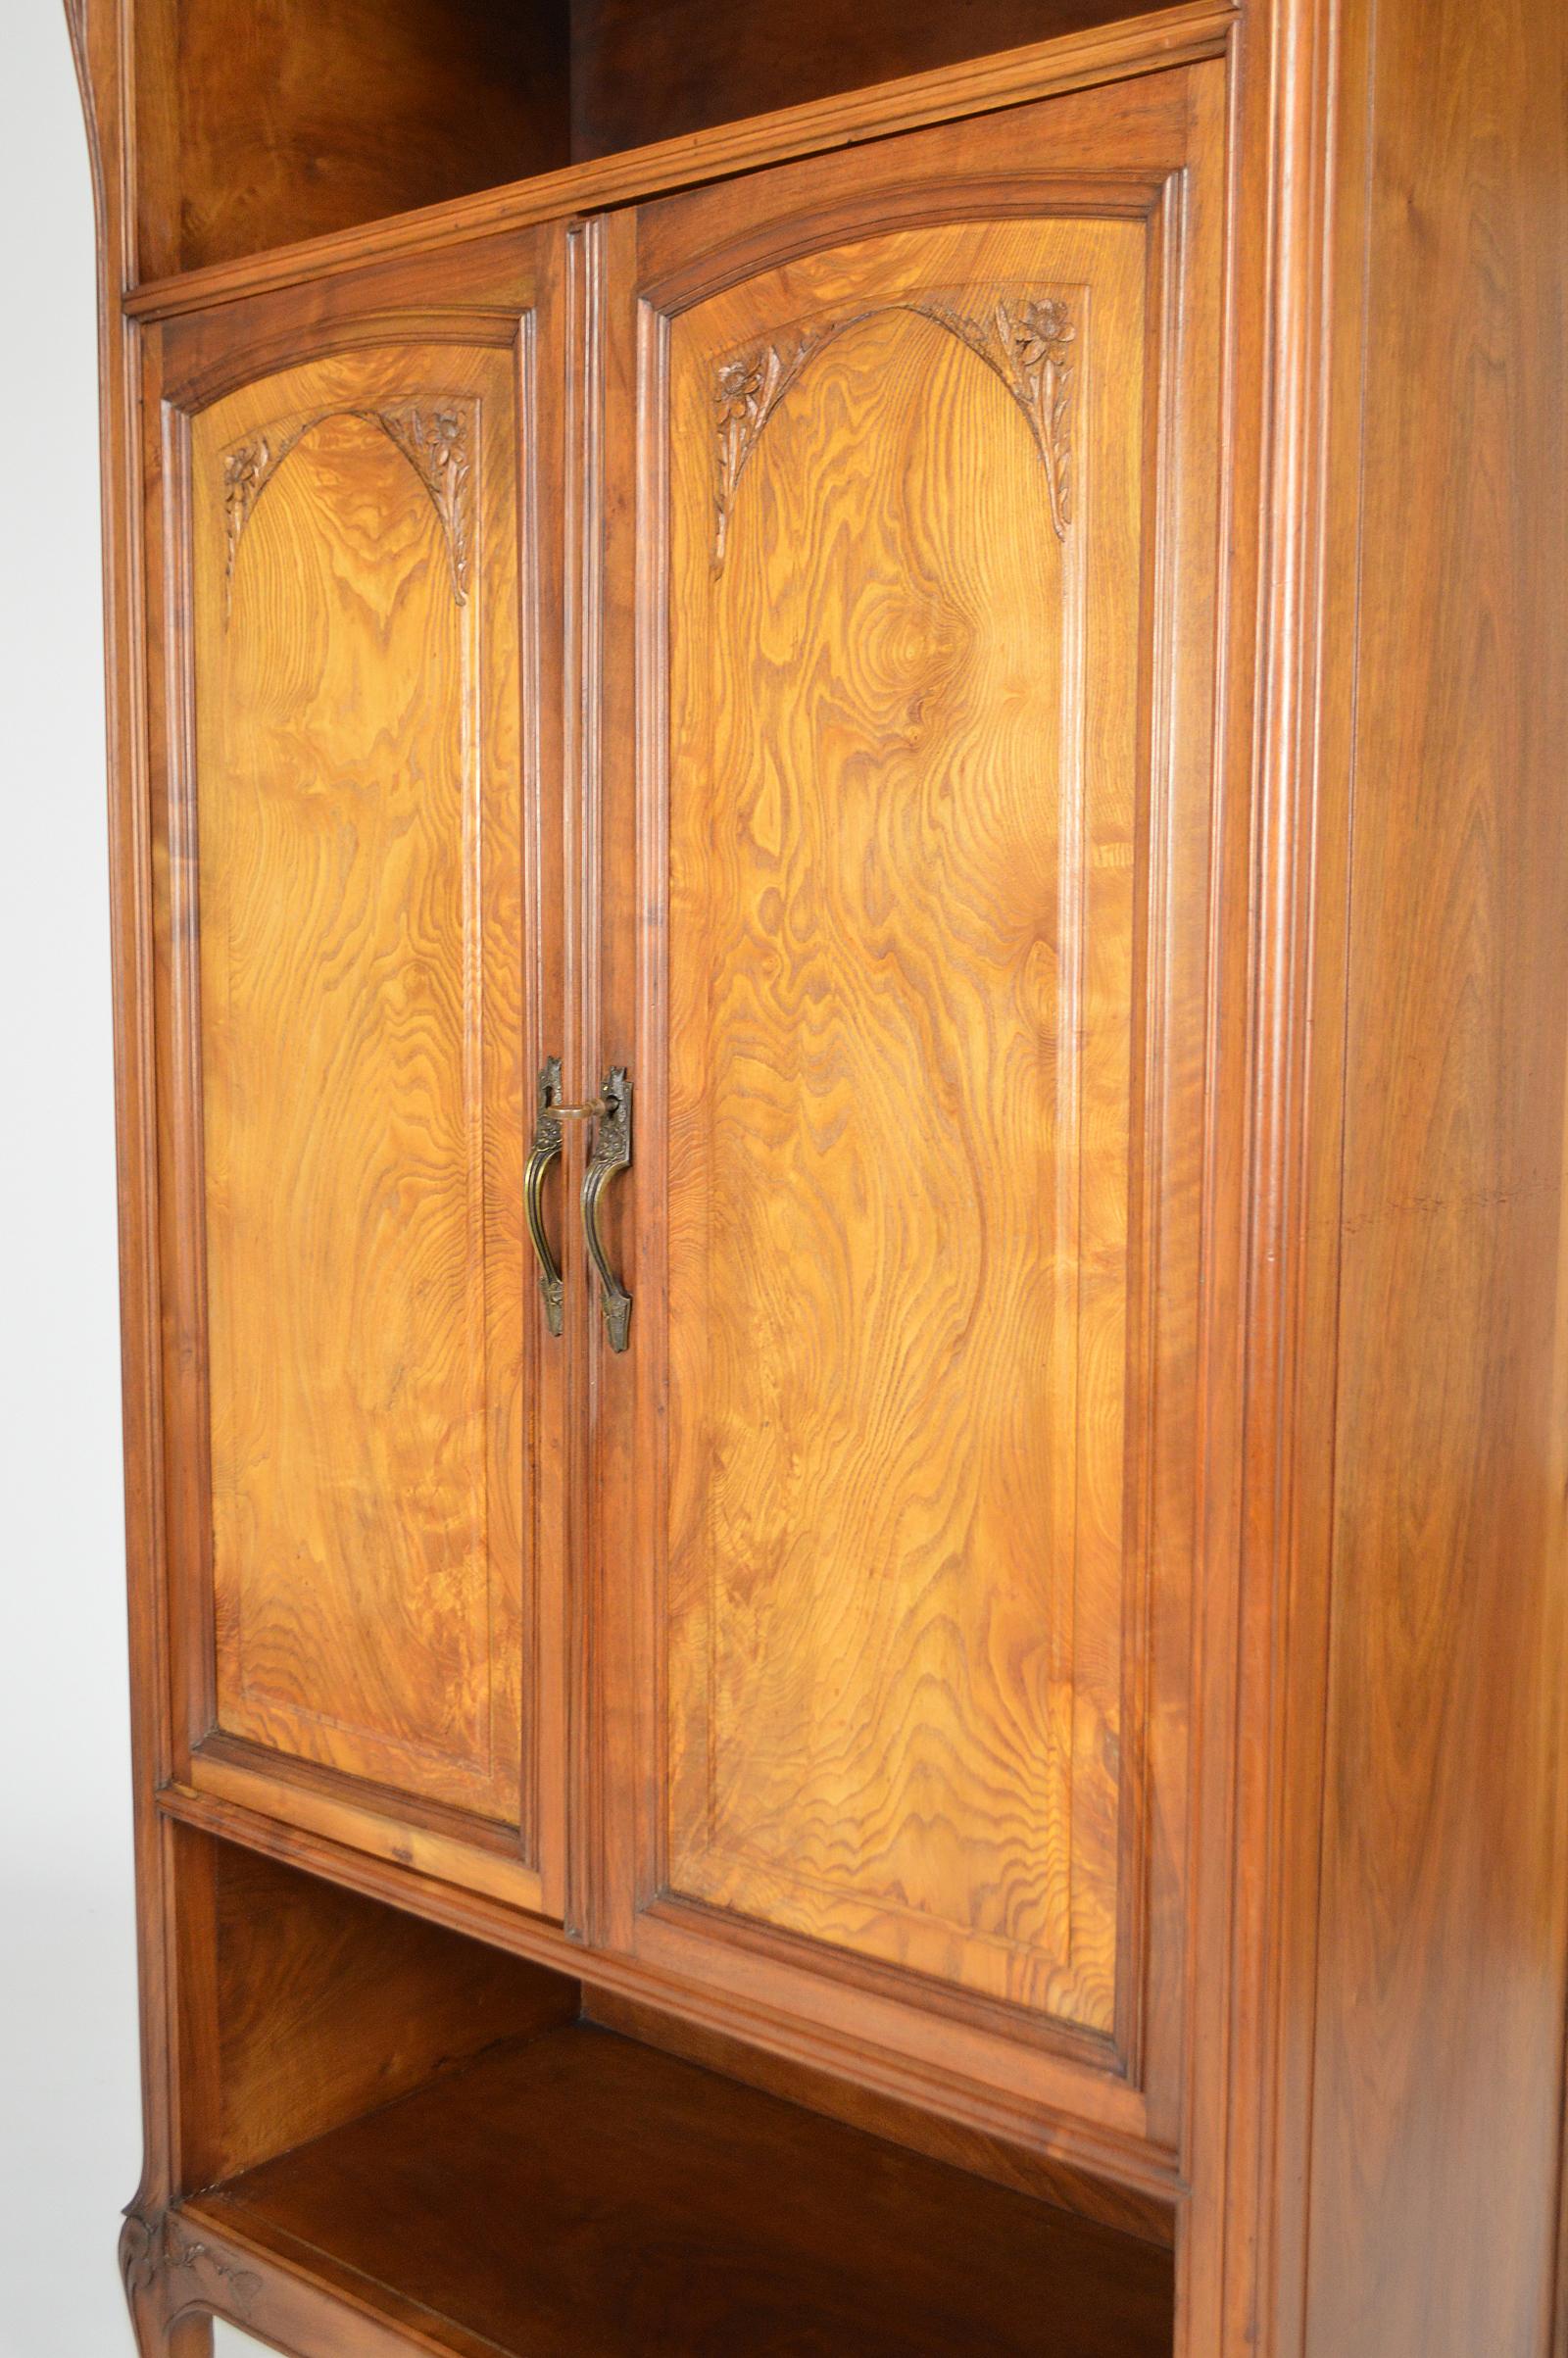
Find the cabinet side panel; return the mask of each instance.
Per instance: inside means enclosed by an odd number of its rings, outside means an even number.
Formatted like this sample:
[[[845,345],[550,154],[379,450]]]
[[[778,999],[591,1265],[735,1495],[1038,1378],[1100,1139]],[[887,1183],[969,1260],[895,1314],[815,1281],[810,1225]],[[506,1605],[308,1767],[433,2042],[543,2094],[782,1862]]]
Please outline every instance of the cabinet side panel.
[[[180,1830],[182,1845],[208,1844],[215,1877],[213,1928],[219,2102],[212,2148],[203,2156],[210,2182],[226,2178],[397,2099],[498,2041],[526,2037],[577,2018],[581,1993],[575,1981],[291,1870],[264,1856]]]
[[[1568,981],[1568,837],[1563,799],[1565,512],[1563,270],[1568,247],[1567,24],[1556,0],[1478,8],[1469,0],[1387,0],[1348,12],[1348,32],[1371,42],[1363,544],[1350,942],[1341,1380],[1306,2333],[1310,2358],[1526,2358],[1548,2347],[1557,2192],[1563,1997],[1564,1399],[1563,1090]]]

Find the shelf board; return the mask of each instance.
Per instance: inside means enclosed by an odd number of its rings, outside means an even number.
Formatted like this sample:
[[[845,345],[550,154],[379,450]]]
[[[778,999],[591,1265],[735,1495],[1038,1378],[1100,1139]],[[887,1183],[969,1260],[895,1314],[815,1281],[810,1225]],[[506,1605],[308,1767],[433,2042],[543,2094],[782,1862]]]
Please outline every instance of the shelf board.
[[[203,2196],[191,2216],[395,2324],[418,2317],[423,2346],[535,2358],[947,2358],[981,2349],[991,2358],[1171,2358],[1174,2291],[1171,2254],[589,2024],[581,2023],[510,2044]]]

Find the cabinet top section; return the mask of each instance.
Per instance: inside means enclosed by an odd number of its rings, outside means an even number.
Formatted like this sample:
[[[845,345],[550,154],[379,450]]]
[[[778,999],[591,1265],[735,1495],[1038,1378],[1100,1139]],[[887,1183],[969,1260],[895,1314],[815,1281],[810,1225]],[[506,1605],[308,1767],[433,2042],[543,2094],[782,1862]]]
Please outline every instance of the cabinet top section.
[[[160,317],[454,241],[620,204],[778,161],[1186,62],[1223,49],[1240,0],[1202,0],[1132,15],[1125,0],[975,0],[960,13],[930,0],[808,0],[787,12],[739,11],[712,0],[385,0],[373,11],[348,0],[68,0],[104,203],[105,273],[132,316]]]

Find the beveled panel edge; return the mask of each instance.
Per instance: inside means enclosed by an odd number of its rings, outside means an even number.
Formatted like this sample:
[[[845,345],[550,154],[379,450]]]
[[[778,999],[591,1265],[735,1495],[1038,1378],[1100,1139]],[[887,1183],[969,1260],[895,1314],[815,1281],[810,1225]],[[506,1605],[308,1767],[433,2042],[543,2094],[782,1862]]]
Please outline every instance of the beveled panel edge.
[[[322,237],[142,283],[122,294],[123,312],[133,319],[160,319],[298,282],[581,213],[606,209],[763,166],[1185,64],[1225,52],[1243,0],[1183,0],[1159,12],[660,142]]]
[[[166,338],[162,398],[172,410],[192,418],[236,392],[318,362],[337,360],[351,354],[407,346],[452,345],[467,351],[490,348],[505,351],[514,349],[537,306],[520,302],[512,306],[493,304],[467,308],[368,307],[339,321],[334,329],[313,332],[296,320],[271,335],[237,338],[219,365],[186,369],[169,365],[176,356],[172,341]]]
[[[709,2028],[699,2028],[641,1999],[608,1990],[590,1976],[582,1984],[583,2019],[723,2075],[917,2152],[924,2152],[1031,2194],[1056,2207],[1174,2251],[1177,2215],[1174,2203],[959,2127],[946,2119],[777,2056]],[[959,2159],[950,2139],[978,2148]]]
[[[808,1975],[849,1993],[862,1991],[956,2026],[967,2026],[1015,2046],[1022,2056],[1035,2055],[1064,2061],[1141,2093],[1113,2028],[1102,2031],[1071,2017],[944,1979],[928,1970],[835,1942],[820,1934],[802,1931],[672,1886],[664,1890],[642,1910],[642,1919],[694,1939],[722,1943],[785,1973]]]
[[[537,1871],[496,1845],[493,1829],[476,1820],[472,1838],[447,1827],[413,1823],[400,1804],[398,1815],[380,1812],[347,1791],[334,1792],[323,1781],[290,1775],[288,1760],[263,1766],[259,1748],[227,1743],[199,1747],[190,1762],[190,1793],[253,1809],[304,1833],[342,1842],[368,1855],[537,1914],[542,1912],[542,1878]]]

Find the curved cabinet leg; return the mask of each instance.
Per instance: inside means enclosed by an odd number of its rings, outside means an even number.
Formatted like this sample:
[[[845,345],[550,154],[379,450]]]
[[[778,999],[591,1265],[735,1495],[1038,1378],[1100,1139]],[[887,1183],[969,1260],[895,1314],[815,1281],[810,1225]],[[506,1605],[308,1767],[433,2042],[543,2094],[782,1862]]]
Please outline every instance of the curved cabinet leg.
[[[126,2214],[120,2241],[121,2266],[139,2358],[214,2358],[213,2323],[210,2316],[184,2305],[190,2283],[179,2284],[179,2272],[171,2270],[165,2217],[132,2210]]]

